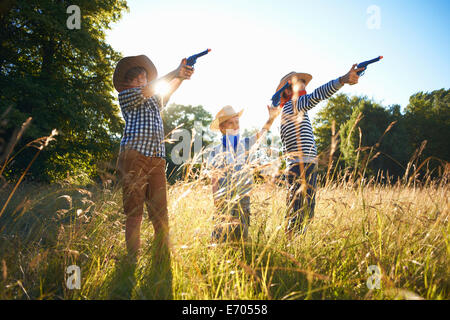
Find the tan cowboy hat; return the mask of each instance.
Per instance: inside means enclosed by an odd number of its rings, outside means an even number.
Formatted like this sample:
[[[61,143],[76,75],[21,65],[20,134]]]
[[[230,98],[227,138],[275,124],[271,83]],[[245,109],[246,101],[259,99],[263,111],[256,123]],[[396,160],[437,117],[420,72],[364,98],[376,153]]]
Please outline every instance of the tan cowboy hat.
[[[313,76],[307,73],[304,73],[290,72],[281,79],[279,84],[276,90],[277,91],[284,86],[285,83],[289,80],[291,80],[291,84],[294,84],[300,80],[304,80],[305,82],[305,86],[309,85],[307,84],[312,80]]]
[[[211,131],[212,130],[220,130],[219,125],[223,122],[235,116],[236,116],[240,117],[242,115],[243,111],[243,110],[236,112],[232,106],[228,105],[224,107],[216,114],[216,115],[210,126]]]
[[[113,83],[115,88],[119,93],[127,88],[127,82],[125,78],[127,71],[134,67],[140,66],[144,68],[147,74],[147,78],[149,82],[157,78],[157,70],[155,66],[151,60],[147,56],[144,55],[132,56],[122,58],[117,64],[114,72],[113,79]]]

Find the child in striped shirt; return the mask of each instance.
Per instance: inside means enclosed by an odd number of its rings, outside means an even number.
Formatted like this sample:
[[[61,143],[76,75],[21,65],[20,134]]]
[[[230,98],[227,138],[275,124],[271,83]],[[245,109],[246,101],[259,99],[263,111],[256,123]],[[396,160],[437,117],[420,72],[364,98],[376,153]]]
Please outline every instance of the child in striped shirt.
[[[283,87],[288,80],[291,84],[282,92],[280,103],[282,109],[281,120],[281,138],[287,162],[287,177],[289,189],[287,199],[287,216],[288,222],[286,232],[290,237],[294,233],[305,234],[307,226],[307,220],[313,219],[315,204],[315,197],[317,177],[317,152],[310,120],[307,112],[321,101],[329,98],[346,83],[352,85],[357,83],[359,78],[357,72],[365,68],[357,68],[355,63],[348,73],[317,88],[310,94],[306,94],[305,88],[312,79],[311,74],[291,72],[281,79],[276,91]]]

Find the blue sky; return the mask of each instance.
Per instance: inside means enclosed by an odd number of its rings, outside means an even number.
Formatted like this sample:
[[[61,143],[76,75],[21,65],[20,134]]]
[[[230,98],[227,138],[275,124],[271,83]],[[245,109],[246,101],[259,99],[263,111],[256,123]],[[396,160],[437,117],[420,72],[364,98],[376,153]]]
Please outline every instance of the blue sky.
[[[357,85],[345,87],[340,91],[352,95],[366,95],[385,105],[400,104],[403,108],[407,105],[409,96],[419,91],[430,91],[450,87],[449,1],[340,1],[336,0],[294,1],[272,0],[234,1],[166,0],[160,1],[128,0],[130,11],[107,32],[107,41],[117,50],[126,55],[145,54],[156,64],[160,76],[176,68],[183,57],[211,48],[211,52],[197,61],[196,70],[191,80],[185,82],[173,96],[170,102],[203,106],[214,115],[222,107],[229,104],[236,108],[245,110],[240,122],[242,128],[261,127],[267,119],[266,107],[281,77],[290,71],[307,72],[314,76],[307,88],[308,93],[324,83],[346,73],[352,64],[383,55],[384,59],[380,62],[370,66]],[[368,22],[375,21],[374,11],[368,12],[370,6],[376,6],[379,10],[379,28],[369,28]],[[321,103],[310,112],[311,118],[325,103]]]

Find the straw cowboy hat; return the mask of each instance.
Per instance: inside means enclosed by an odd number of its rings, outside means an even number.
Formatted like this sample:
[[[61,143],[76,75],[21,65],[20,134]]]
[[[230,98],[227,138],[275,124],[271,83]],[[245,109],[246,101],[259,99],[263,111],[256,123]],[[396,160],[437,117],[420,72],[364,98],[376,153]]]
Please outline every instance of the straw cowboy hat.
[[[291,84],[293,85],[300,80],[304,80],[305,82],[305,86],[309,85],[307,84],[312,80],[313,76],[307,73],[304,73],[290,72],[281,79],[279,84],[276,90],[277,91],[284,86],[285,83],[289,80],[291,80]]]
[[[242,115],[243,111],[243,110],[236,112],[232,106],[228,105],[224,107],[216,114],[215,118],[212,122],[210,126],[211,131],[212,130],[220,130],[219,125],[223,122],[236,116],[240,117]]]
[[[127,71],[134,67],[138,66],[143,67],[146,71],[147,75],[147,79],[149,82],[157,78],[157,70],[155,66],[151,60],[147,56],[143,55],[136,56],[131,56],[122,58],[117,64],[114,72],[113,79],[113,83],[115,88],[119,93],[127,88],[127,82],[125,78]]]

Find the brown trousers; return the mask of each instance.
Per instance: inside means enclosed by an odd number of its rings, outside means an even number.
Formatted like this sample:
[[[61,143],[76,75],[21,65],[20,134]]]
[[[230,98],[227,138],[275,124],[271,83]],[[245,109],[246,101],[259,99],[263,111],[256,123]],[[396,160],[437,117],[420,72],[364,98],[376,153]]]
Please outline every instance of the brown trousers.
[[[155,233],[155,239],[163,245],[168,245],[168,222],[167,199],[165,168],[166,160],[159,157],[148,157],[132,149],[125,149],[119,154],[118,163],[118,170],[120,179],[122,183],[124,213],[126,216],[126,230],[125,234],[126,238],[128,252],[131,254],[136,254],[140,246],[140,230],[144,209],[144,202],[146,205],[149,217],[154,227]]]

